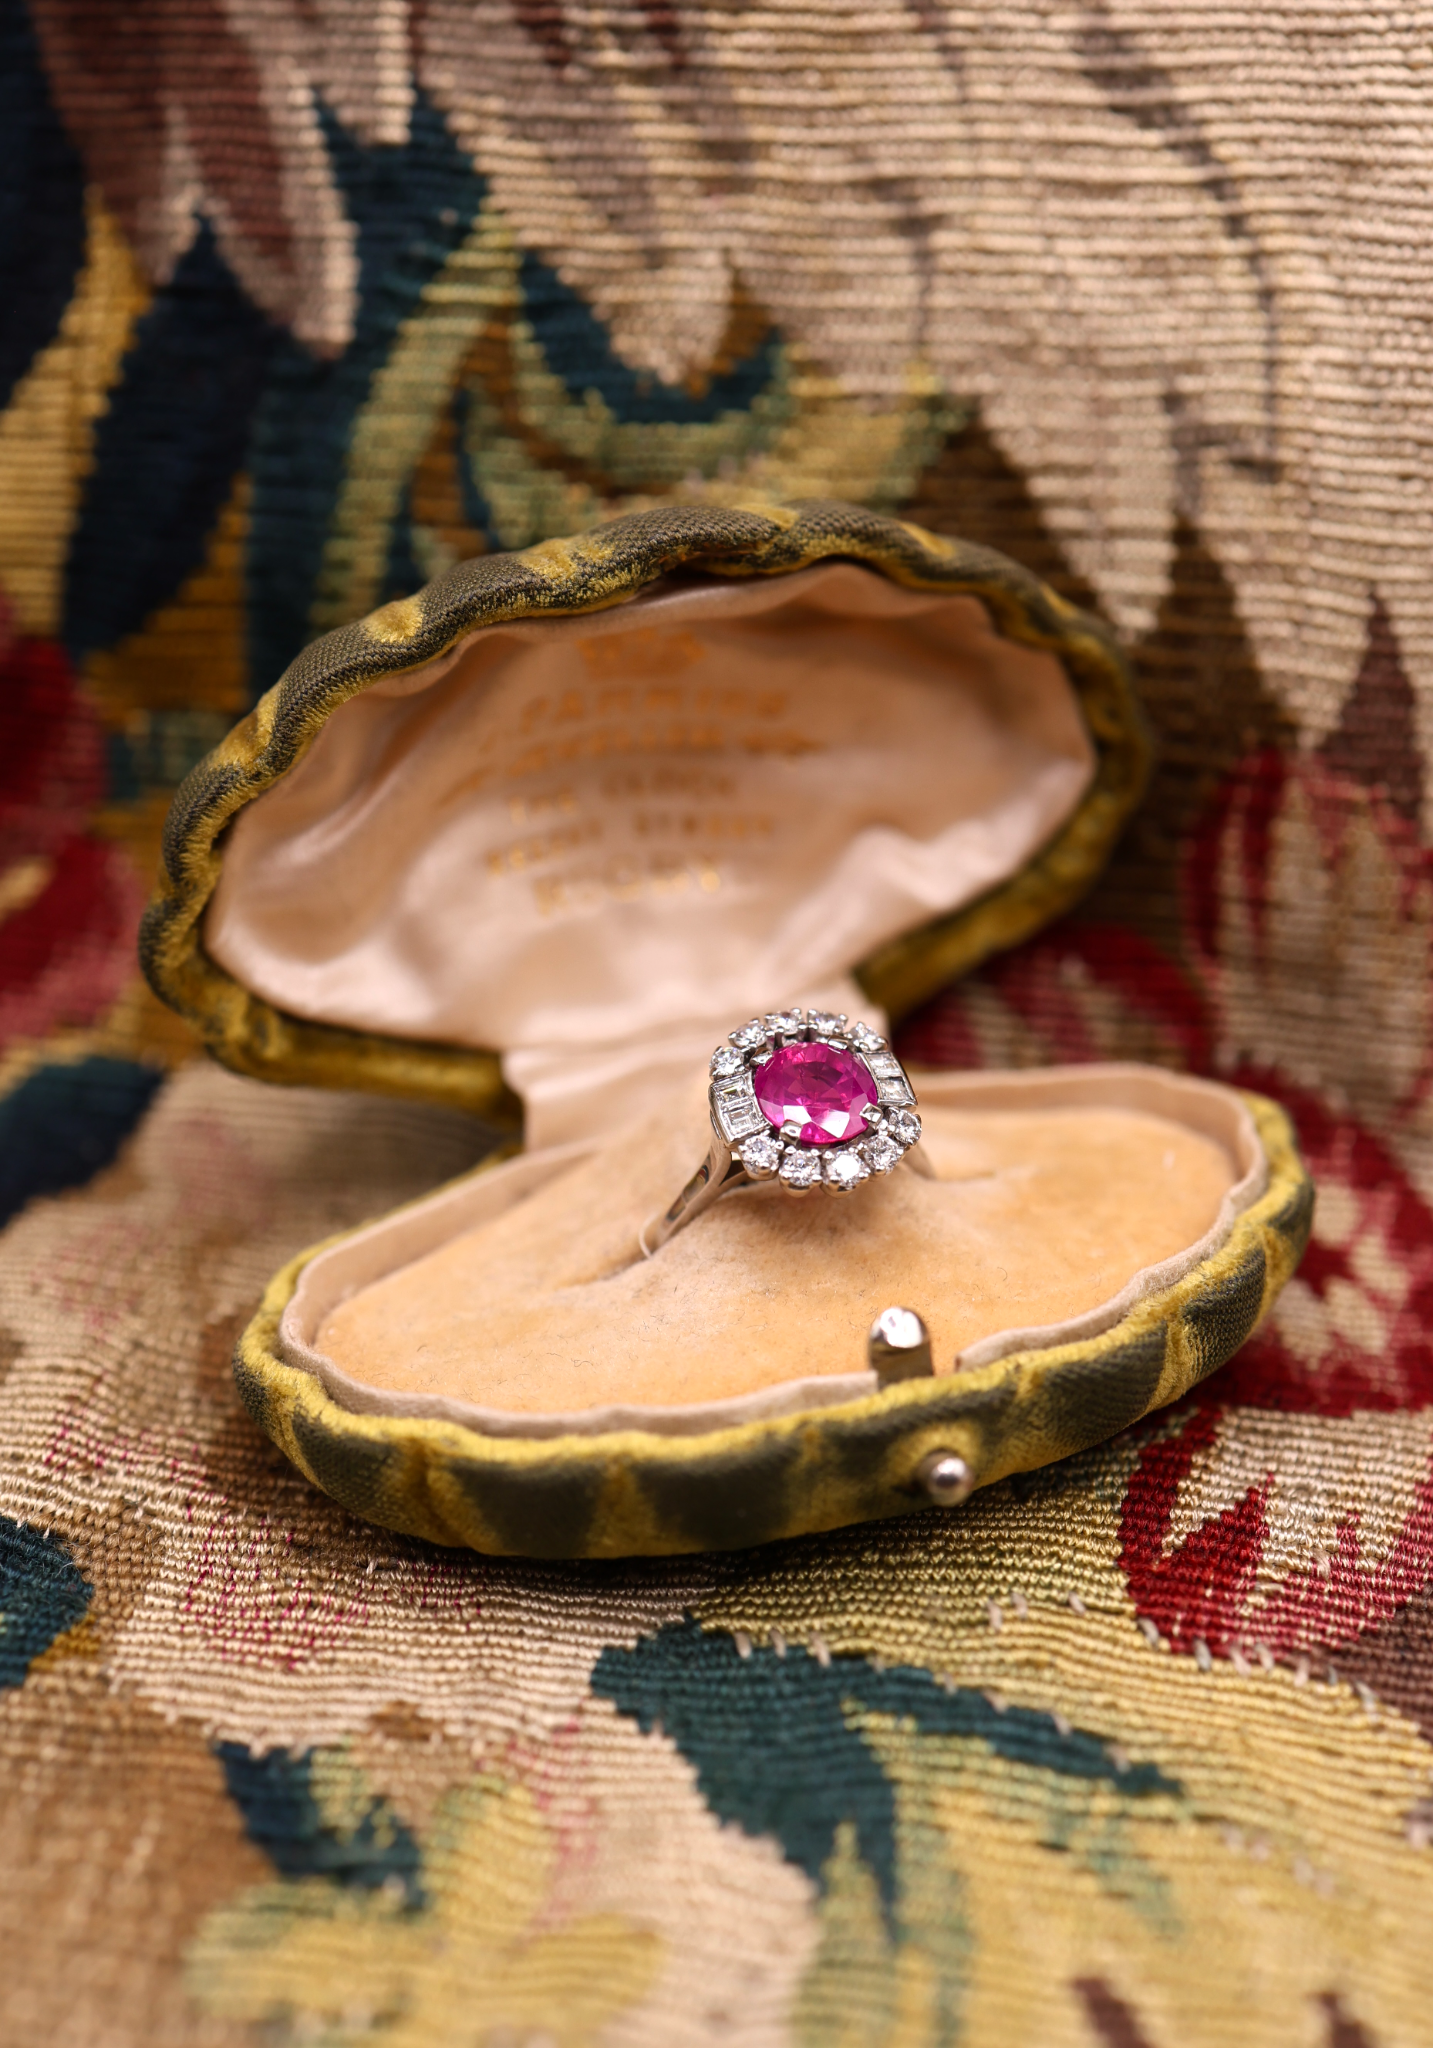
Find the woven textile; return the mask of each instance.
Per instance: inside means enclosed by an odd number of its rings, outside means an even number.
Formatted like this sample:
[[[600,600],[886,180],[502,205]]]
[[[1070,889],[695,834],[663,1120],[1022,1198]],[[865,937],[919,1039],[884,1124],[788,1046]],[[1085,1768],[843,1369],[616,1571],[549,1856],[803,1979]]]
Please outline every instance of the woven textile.
[[[541,0],[2,0],[0,42],[0,1306],[0,2038],[21,2048],[273,2044],[713,2044],[1421,2048],[1433,2022],[1433,1101],[1429,1092],[1433,663],[1429,130],[1433,12],[1318,3],[1235,10],[1194,0],[730,6]],[[765,495],[846,497],[1002,548],[1111,620],[1128,642],[1162,754],[1146,806],[1081,911],[934,1002],[904,1028],[908,1058],[992,1065],[1131,1056],[1250,1083],[1290,1104],[1320,1188],[1314,1244],[1269,1327],[1189,1402],[1070,1462],[910,1520],[723,1558],[558,1569],[427,1548],[351,1520],[291,1470],[237,1408],[227,1361],[267,1276],[297,1247],[409,1198],[481,1157],[486,1133],[454,1113],[245,1082],[208,1066],[136,979],[133,938],[172,788],[309,638],[483,549],[514,547],[668,498],[732,504]]]

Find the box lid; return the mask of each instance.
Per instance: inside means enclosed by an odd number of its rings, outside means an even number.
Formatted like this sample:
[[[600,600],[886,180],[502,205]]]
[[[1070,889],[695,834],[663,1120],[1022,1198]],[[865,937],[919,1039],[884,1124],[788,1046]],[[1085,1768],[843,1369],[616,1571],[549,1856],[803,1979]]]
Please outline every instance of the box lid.
[[[686,1070],[742,1012],[834,991],[893,1020],[991,952],[1015,944],[1072,904],[1094,879],[1143,786],[1149,748],[1123,660],[1103,627],[996,553],[839,503],[745,508],[664,507],[516,554],[484,556],[314,644],[178,792],[167,828],[161,888],[144,921],[141,952],[151,982],[231,1068],[267,1079],[408,1093],[516,1122],[523,1104],[545,1143],[587,1134],[618,1111],[626,1089]]]

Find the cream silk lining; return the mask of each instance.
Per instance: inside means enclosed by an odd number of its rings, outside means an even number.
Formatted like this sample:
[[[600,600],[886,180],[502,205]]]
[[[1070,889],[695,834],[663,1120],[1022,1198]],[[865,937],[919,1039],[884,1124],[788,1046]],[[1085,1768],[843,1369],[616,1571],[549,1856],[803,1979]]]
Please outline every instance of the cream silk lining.
[[[542,1148],[615,1131],[696,1067],[732,1024],[782,1001],[824,999],[858,1010],[850,966],[886,939],[967,903],[1017,872],[1074,810],[1093,773],[1093,754],[1061,662],[999,638],[978,600],[905,591],[861,567],[837,562],[771,581],[668,586],[605,613],[481,629],[441,662],[376,686],[338,710],[294,773],[237,817],[204,934],[211,955],[247,987],[300,1017],[424,1040],[497,1048],[526,1107],[529,1145]]]

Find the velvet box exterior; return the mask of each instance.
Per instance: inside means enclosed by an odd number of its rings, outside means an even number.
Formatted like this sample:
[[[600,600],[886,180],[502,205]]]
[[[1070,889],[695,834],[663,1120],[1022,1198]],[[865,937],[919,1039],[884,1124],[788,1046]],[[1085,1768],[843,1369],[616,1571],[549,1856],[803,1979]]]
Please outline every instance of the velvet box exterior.
[[[502,1554],[609,1556],[741,1546],[926,1506],[918,1474],[934,1451],[958,1454],[979,1485],[1051,1461],[1105,1437],[1214,1372],[1250,1334],[1297,1263],[1309,1231],[1313,1192],[1283,1110],[1259,1097],[1241,1099],[1261,1155],[1256,1187],[1206,1256],[1130,1300],[1104,1328],[1023,1347],[943,1376],[693,1432],[629,1426],[543,1435],[496,1434],[443,1412],[367,1412],[342,1399],[281,1340],[284,1318],[323,1246],[299,1254],[276,1278],[237,1350],[235,1373],[248,1410],[307,1476],[359,1516],[433,1540]],[[1093,879],[1143,787],[1147,744],[1121,656],[1103,629],[1004,558],[853,507],[823,502],[747,509],[664,508],[522,553],[467,562],[425,590],[318,641],[179,791],[168,825],[163,885],[144,923],[143,962],[157,992],[199,1027],[216,1058],[240,1072],[279,1083],[374,1089],[448,1103],[517,1129],[522,1116],[497,1049],[299,1014],[248,986],[206,947],[205,931],[237,817],[292,775],[336,713],[375,686],[420,673],[492,627],[605,613],[664,583],[788,578],[830,563],[853,563],[899,590],[977,599],[1001,640],[1059,661],[1088,739],[1090,769],[1077,803],[1007,876],[946,914],[894,934],[849,966],[866,997],[893,1021],[993,951],[1016,944],[1072,905]]]

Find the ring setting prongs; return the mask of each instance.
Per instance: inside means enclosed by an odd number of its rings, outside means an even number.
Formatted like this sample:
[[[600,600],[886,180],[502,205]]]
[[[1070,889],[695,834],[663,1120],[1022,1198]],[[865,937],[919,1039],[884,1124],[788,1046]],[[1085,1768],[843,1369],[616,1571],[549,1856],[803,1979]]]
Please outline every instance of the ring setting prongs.
[[[921,1125],[909,1076],[884,1037],[864,1023],[827,1011],[792,1009],[767,1014],[735,1029],[711,1057],[710,1107],[713,1126],[752,1181],[777,1180],[788,1195],[801,1196],[819,1190],[840,1196],[892,1171],[920,1139]]]

